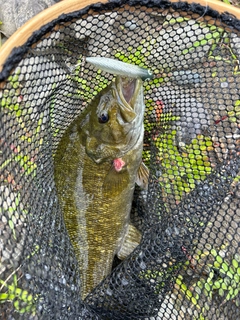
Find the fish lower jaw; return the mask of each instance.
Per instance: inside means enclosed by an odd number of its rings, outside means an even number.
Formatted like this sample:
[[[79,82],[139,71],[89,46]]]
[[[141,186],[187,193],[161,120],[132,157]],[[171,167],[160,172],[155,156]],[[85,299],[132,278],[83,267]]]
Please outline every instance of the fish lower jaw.
[[[88,153],[88,156],[97,164],[101,164],[101,163],[113,160],[115,157],[111,154],[106,152],[104,153],[97,154],[95,153]]]
[[[97,164],[101,164],[104,160],[105,159],[99,158],[95,158],[91,157],[93,161]]]
[[[109,158],[107,157],[96,157],[96,155],[93,156],[92,154],[90,157],[96,164],[101,164],[109,160]]]
[[[102,156],[92,152],[89,152],[87,149],[86,152],[88,156],[91,160],[97,164],[103,163],[102,162],[106,159],[102,157]]]

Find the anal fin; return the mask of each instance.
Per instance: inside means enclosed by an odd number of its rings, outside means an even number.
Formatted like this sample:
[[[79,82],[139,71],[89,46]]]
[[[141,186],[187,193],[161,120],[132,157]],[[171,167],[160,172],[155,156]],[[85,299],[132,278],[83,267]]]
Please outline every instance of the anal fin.
[[[130,225],[129,223],[128,228],[122,241],[121,247],[117,253],[117,257],[122,260],[126,258],[140,243],[141,239],[141,234],[131,223]]]

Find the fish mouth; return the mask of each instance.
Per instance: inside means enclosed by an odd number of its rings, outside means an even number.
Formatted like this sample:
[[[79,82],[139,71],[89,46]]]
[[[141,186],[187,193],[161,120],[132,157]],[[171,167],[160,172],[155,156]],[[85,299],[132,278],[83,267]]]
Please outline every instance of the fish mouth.
[[[134,107],[135,105],[135,101],[136,101],[142,84],[142,80],[139,78],[133,78],[117,76],[115,83],[118,97],[117,98],[120,109],[120,112],[123,120],[130,123],[135,119],[137,115],[136,111]]]
[[[117,87],[120,98],[126,102],[127,104],[131,104],[132,106],[132,101],[134,101],[142,84],[142,80],[139,78],[132,78],[120,76],[119,75],[116,79],[116,87]]]
[[[122,94],[127,103],[129,103],[134,94],[136,87],[137,80],[136,79],[128,78],[122,78],[121,81],[121,88]]]
[[[144,107],[142,81],[140,78],[132,78],[120,76],[117,76],[110,88],[110,93],[107,92],[108,98],[108,105],[101,103],[99,109],[101,113],[104,110],[108,110],[109,121],[107,121],[105,126],[101,126],[101,131],[97,126],[96,132],[93,132],[93,135],[87,137],[86,144],[86,152],[91,159],[96,163],[99,164],[106,161],[111,161],[117,158],[120,158],[130,150],[134,148],[142,135],[143,130],[143,123]]]

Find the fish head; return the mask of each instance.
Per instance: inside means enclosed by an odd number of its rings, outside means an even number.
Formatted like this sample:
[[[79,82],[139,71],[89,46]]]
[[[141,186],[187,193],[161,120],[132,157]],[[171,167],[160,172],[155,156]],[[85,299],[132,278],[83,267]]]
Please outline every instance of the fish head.
[[[83,127],[87,137],[86,142],[86,152],[97,164],[107,160],[112,160],[122,156],[132,149],[143,134],[143,127],[144,105],[142,81],[140,78],[129,78],[118,76],[115,81],[110,84],[107,88],[100,92],[89,106],[89,110],[88,117]]]

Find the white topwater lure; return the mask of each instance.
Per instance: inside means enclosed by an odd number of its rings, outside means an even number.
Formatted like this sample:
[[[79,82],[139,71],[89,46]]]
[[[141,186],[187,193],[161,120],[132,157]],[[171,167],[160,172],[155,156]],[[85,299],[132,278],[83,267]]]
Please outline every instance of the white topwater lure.
[[[142,80],[151,79],[153,78],[153,75],[151,71],[145,68],[144,68],[134,65],[120,61],[114,59],[102,57],[86,57],[86,61],[91,64],[95,66],[97,68],[112,74],[121,76],[125,76],[131,78],[141,78]]]

